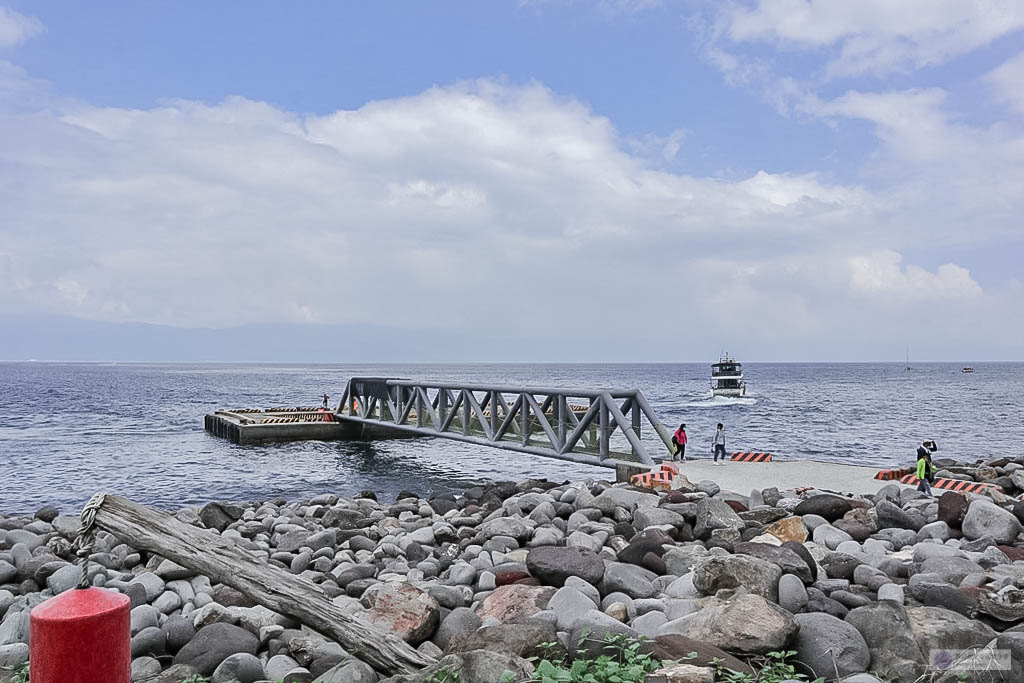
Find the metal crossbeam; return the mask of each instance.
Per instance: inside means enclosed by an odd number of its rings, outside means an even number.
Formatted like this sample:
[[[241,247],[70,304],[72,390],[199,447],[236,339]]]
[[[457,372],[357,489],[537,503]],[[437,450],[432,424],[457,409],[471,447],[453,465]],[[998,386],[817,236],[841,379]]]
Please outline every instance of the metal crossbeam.
[[[428,436],[433,436],[592,465],[613,467],[624,464],[653,466],[654,460],[641,438],[643,417],[671,453],[671,438],[639,390],[627,390],[502,386],[417,381],[388,378],[351,378],[336,412],[338,420],[357,422]]]

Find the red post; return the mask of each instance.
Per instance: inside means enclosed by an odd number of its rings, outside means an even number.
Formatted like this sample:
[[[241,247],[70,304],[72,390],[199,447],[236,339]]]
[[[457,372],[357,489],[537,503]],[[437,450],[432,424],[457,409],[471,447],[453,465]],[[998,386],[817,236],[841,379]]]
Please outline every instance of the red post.
[[[129,683],[131,660],[130,635],[130,599],[124,595],[104,588],[70,589],[32,609],[30,623],[30,667],[32,683]]]

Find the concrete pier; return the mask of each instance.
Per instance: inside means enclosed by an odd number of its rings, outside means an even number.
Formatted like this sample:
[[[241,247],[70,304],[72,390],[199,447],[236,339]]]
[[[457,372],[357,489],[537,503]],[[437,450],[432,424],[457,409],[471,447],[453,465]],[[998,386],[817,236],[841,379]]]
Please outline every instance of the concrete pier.
[[[776,461],[768,463],[732,462],[717,466],[709,459],[690,459],[683,463],[676,461],[680,471],[695,483],[701,480],[713,480],[725,490],[746,494],[752,489],[805,487],[861,494],[877,492],[884,485],[898,482],[876,480],[874,476],[881,468],[877,466],[865,466],[808,460]]]
[[[375,426],[369,426],[347,421],[338,421],[332,413],[319,411],[314,408],[299,408],[240,409],[216,411],[204,417],[204,429],[212,435],[242,445],[252,445],[275,442],[303,440],[327,441],[406,438],[417,438],[416,434]]]

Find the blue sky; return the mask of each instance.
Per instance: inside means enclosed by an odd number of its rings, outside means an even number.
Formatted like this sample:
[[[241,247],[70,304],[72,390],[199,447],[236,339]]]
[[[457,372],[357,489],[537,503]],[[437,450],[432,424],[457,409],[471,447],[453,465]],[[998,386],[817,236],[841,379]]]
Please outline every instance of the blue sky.
[[[890,344],[897,350],[925,329],[943,329],[942,339],[920,341],[932,357],[1024,357],[1021,313],[1024,182],[1024,7],[1002,2],[758,0],[713,3],[642,0],[371,3],[132,3],[0,2],[0,314],[67,315],[108,322],[148,322],[185,327],[269,323],[377,324],[391,322],[499,331],[512,320],[605,345],[612,361],[623,324],[640,336],[639,356],[668,360],[701,359],[743,324],[748,352],[818,343],[846,360]],[[464,283],[490,279],[521,284],[523,299],[498,306],[478,286],[458,305],[426,310],[417,300],[443,302]],[[569,292],[583,312],[567,316],[560,306],[538,304],[553,289]],[[199,295],[227,288],[245,292],[228,313]],[[603,322],[599,310],[629,310],[629,322]],[[345,296],[316,296],[341,282]],[[599,293],[595,280],[616,284]]]
[[[201,11],[182,12],[178,3],[108,3],[102,12],[82,3],[13,3],[13,8],[41,19],[47,31],[13,52],[20,67],[52,83],[56,91],[102,106],[146,108],[170,97],[216,103],[228,95],[238,95],[302,113],[328,114],[339,109],[355,109],[368,101],[417,94],[432,86],[482,78],[503,78],[516,85],[536,80],[560,95],[575,97],[612,121],[624,136],[668,135],[684,127],[699,141],[676,167],[693,173],[743,175],[761,170],[816,170],[829,161],[836,174],[846,171],[837,157],[857,156],[871,134],[865,128],[834,130],[777,116],[770,105],[726,84],[714,67],[701,59],[696,39],[686,29],[695,5],[668,3],[631,11],[585,2],[523,4],[514,2],[310,3],[299,13],[285,3],[212,3]],[[803,141],[796,148],[787,141],[796,136]]]

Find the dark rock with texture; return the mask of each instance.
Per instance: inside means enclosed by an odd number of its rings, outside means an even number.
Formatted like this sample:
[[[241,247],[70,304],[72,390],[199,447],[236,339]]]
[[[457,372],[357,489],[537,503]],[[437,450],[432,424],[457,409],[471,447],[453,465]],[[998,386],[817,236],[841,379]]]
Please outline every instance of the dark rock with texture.
[[[833,526],[845,532],[858,542],[862,542],[872,535],[877,529],[877,522],[871,510],[857,507],[852,509],[841,518],[834,522]]]
[[[234,516],[228,512],[231,510],[220,503],[212,502],[203,506],[199,513],[199,518],[207,528],[214,529],[221,532],[229,525],[238,519],[240,516]]]
[[[811,583],[815,580],[810,569],[804,559],[788,547],[782,546],[776,546],[764,543],[745,542],[735,544],[734,553],[753,556],[771,563],[780,568],[783,573],[796,575],[805,583]]]
[[[527,658],[534,657],[555,657],[564,656],[564,650],[551,652],[543,645],[550,643],[558,643],[557,633],[554,625],[535,621],[512,624],[503,624],[481,628],[469,634],[452,638],[448,643],[447,653],[459,653],[481,649]]]
[[[876,506],[878,524],[879,528],[896,528],[909,529],[916,532],[924,525],[925,521],[923,517],[919,514],[907,512],[898,506],[886,500],[880,500]]]
[[[592,584],[599,584],[604,577],[605,567],[601,559],[588,551],[578,548],[551,546],[541,546],[531,550],[527,557],[527,567],[532,575],[545,584],[559,587],[564,585],[566,579],[571,576],[576,576]]]
[[[752,667],[742,660],[707,642],[692,639],[681,635],[671,634],[659,636],[653,641],[647,641],[642,644],[640,651],[651,654],[655,659],[666,660],[683,661],[698,666],[714,667],[716,659],[727,669],[750,675],[754,674]],[[691,653],[697,655],[691,658]]]
[[[794,618],[800,627],[793,648],[797,653],[795,658],[810,669],[815,676],[832,677],[836,675],[845,676],[867,671],[871,661],[871,653],[865,640],[858,630],[851,624],[828,614],[817,613],[797,614]]]
[[[652,553],[659,557],[665,553],[664,545],[641,534],[633,538],[627,546],[617,554],[618,561],[637,565],[641,565],[645,555]]]
[[[852,509],[851,501],[844,497],[832,494],[818,494],[800,502],[794,510],[794,514],[801,516],[809,514],[814,514],[822,517],[831,522],[840,518]]]
[[[233,654],[243,652],[254,655],[258,652],[259,642],[256,636],[244,629],[234,625],[222,622],[209,625],[199,630],[193,639],[174,656],[173,664],[186,664],[193,667],[202,675],[209,676],[224,659]]]
[[[781,546],[789,549],[802,558],[809,568],[812,582],[818,580],[818,569],[817,564],[807,548],[801,543],[794,541],[785,541]]]
[[[951,491],[946,491],[938,498],[938,506],[937,521],[943,521],[952,528],[959,528],[966,514],[968,506],[968,502],[965,496],[957,492]]]
[[[859,559],[844,553],[834,552],[824,558],[822,564],[829,578],[838,579],[845,579],[852,582],[854,570],[862,563]]]
[[[883,601],[852,610],[846,617],[846,622],[854,626],[865,640],[871,653],[871,671],[887,672],[897,681],[913,681],[922,671],[926,660],[914,635],[909,617],[903,606],[891,601]]]

